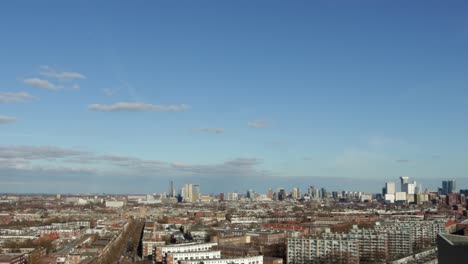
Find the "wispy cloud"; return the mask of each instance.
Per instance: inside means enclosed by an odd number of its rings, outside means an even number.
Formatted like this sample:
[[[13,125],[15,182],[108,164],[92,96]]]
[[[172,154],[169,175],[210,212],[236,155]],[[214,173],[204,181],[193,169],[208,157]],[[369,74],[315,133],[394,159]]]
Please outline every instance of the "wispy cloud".
[[[33,160],[52,159],[84,155],[90,153],[88,152],[62,148],[51,146],[0,146],[0,159],[10,159]]]
[[[0,103],[21,103],[38,99],[37,97],[33,96],[26,92],[16,92],[18,93],[10,92],[0,92]]]
[[[92,104],[88,105],[88,109],[98,111],[112,112],[127,111],[146,111],[167,112],[176,112],[190,110],[190,106],[185,104],[177,105],[158,105],[150,104],[139,102],[119,102],[117,103],[108,105],[102,104]]]
[[[261,160],[253,158],[239,158],[228,160],[222,163],[212,164],[192,164],[185,162],[172,162],[150,159],[143,159],[139,158],[113,154],[109,155],[102,155],[92,152],[82,151],[50,146],[0,146],[0,176],[2,171],[8,170],[12,172],[7,175],[14,175],[14,171],[27,171],[31,173],[38,172],[55,171],[53,172],[62,171],[69,173],[94,173],[105,176],[115,175],[116,174],[129,177],[137,177],[141,175],[182,176],[188,176],[201,175],[213,177],[230,175],[241,176],[264,175],[264,173],[256,168],[261,164]]]
[[[73,84],[71,87],[67,88],[64,89],[68,90],[79,90],[80,89],[80,85],[78,84]]]
[[[43,76],[64,80],[82,79],[86,79],[86,76],[80,73],[76,72],[57,71],[52,68],[48,66],[41,66],[40,68],[43,70],[39,74]]]
[[[224,128],[198,128],[200,129],[195,129],[196,131],[208,133],[220,134],[225,132]]]
[[[105,95],[110,96],[114,95],[115,94],[115,90],[108,88],[103,88],[105,89],[101,89],[101,90]]]
[[[252,121],[248,122],[248,125],[249,127],[258,129],[265,128],[269,127],[270,124],[267,121],[263,120],[254,120],[256,121]]]
[[[407,163],[411,161],[407,159],[406,159],[399,159],[395,161],[398,163]]]
[[[5,116],[0,116],[0,124],[4,123],[8,123],[15,122],[17,119],[15,117]]]
[[[22,79],[22,82],[28,85],[44,89],[51,90],[59,90],[63,88],[47,80],[38,78],[25,78],[27,79]]]

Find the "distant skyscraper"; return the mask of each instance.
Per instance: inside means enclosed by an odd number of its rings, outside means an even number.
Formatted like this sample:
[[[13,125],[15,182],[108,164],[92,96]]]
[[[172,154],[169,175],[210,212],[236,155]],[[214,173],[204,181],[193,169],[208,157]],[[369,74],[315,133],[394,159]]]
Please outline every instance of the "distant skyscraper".
[[[272,189],[273,188],[269,188],[267,197],[271,199],[273,198],[274,194],[274,193]]]
[[[298,199],[299,199],[301,195],[300,196],[300,191],[299,187],[294,187],[292,190],[291,196],[293,197],[291,198]]]
[[[456,193],[456,181],[454,180],[449,180],[448,183],[448,194]]]
[[[320,195],[320,197],[324,199],[328,197],[328,194],[325,188],[321,188]]]
[[[385,188],[386,192],[383,194],[395,194],[396,192],[396,186],[395,182],[386,182]]]
[[[235,193],[228,192],[230,193],[226,193],[228,194],[224,196],[225,200],[230,201],[237,201],[238,199],[238,194],[234,192]]]
[[[284,188],[280,188],[278,195],[278,200],[281,200],[279,201],[286,199],[287,195],[285,190]]]
[[[197,183],[196,185],[193,185],[192,201],[190,202],[196,202],[200,200],[201,193],[200,192],[200,187]]]
[[[456,192],[456,182],[457,181],[453,180],[442,181],[442,194],[444,195],[451,194]]]
[[[185,184],[185,186],[183,187],[181,192],[183,200],[186,202],[193,202],[193,185],[191,184]]]
[[[176,190],[174,186],[173,181],[170,181],[168,196],[171,197],[175,197],[176,195]]]
[[[417,185],[415,180],[413,183],[408,183],[407,186],[407,194],[415,194],[416,192],[416,187]]]
[[[252,199],[254,198],[254,191],[251,189],[247,190],[247,194],[246,192],[247,198]]]
[[[408,183],[409,177],[405,176],[401,176],[400,178],[401,182],[401,192],[403,192],[407,193],[408,191]]]

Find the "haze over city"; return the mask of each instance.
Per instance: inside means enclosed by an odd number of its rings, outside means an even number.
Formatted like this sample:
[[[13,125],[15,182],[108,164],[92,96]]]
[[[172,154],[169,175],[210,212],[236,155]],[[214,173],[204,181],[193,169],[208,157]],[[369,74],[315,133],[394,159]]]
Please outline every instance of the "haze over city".
[[[10,1],[2,3],[0,9],[0,73],[0,193],[143,193],[166,192],[169,180],[173,180],[178,188],[187,183],[199,183],[203,193],[254,190],[264,193],[270,188],[304,186],[314,185],[332,190],[349,190],[379,193],[384,183],[406,175],[436,192],[442,180],[455,179],[460,187],[467,186],[468,134],[468,22],[466,1],[210,1],[147,1],[143,2],[89,1]]]

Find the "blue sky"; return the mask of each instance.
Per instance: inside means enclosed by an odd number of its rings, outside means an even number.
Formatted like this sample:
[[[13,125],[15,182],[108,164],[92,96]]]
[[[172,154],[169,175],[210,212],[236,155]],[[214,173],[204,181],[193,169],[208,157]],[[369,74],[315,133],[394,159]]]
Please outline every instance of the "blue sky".
[[[406,174],[433,189],[445,178],[457,178],[460,188],[467,188],[468,130],[468,4],[463,1],[268,1],[13,1],[1,4],[0,13],[0,172],[1,192],[166,192],[170,178],[180,185],[187,182],[200,183],[204,192],[243,190],[249,188],[264,192],[267,188],[322,185],[328,189],[359,189],[376,193],[384,182]]]

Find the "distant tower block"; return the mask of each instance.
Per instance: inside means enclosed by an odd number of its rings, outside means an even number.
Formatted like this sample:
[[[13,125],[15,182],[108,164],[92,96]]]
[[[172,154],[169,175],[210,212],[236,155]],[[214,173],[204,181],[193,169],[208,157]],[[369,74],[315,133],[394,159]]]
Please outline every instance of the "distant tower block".
[[[401,182],[401,192],[403,192],[407,193],[408,191],[408,185],[409,177],[405,176],[401,176],[400,178]]]

